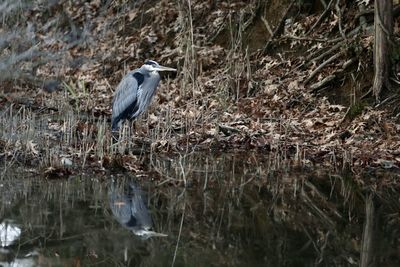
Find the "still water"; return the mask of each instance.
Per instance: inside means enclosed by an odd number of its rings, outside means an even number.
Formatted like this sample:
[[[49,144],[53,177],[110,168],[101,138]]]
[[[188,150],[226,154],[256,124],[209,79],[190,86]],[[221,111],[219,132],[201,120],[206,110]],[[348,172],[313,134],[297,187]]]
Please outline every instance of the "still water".
[[[148,172],[137,177],[120,172],[76,176],[65,179],[47,180],[43,178],[19,174],[17,170],[5,172],[0,181],[0,266],[400,266],[400,195],[398,186],[377,181],[396,181],[396,174],[385,174],[381,178],[373,171],[362,177],[314,168],[293,168],[269,158],[260,159],[260,155],[223,154],[219,155],[191,154],[170,159],[146,158]]]

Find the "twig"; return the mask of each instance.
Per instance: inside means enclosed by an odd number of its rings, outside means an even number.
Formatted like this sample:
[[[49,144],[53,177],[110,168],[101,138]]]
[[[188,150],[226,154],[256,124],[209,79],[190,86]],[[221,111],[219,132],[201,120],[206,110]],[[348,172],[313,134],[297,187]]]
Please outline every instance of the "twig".
[[[339,31],[341,34],[344,40],[348,39],[347,38],[343,30],[342,25],[342,16],[341,11],[339,5],[339,1],[341,0],[337,0],[335,6],[336,11],[338,15],[338,18],[339,22],[338,20]]]
[[[352,58],[343,63],[342,68],[344,70],[346,69],[351,65],[357,61],[357,58],[355,57]]]
[[[311,62],[316,61],[314,62],[318,61],[338,49],[341,48],[342,44],[342,42],[336,44],[326,51],[315,58],[313,58],[314,56],[320,52],[320,50],[318,50],[307,56],[303,62],[295,68],[298,69],[306,65],[309,65]],[[341,37],[340,36],[340,41],[344,40]]]
[[[319,265],[324,259],[324,255],[325,249],[328,243],[330,232],[329,230],[324,237],[324,243],[322,245],[320,250],[320,254],[316,262],[316,265]]]
[[[341,56],[342,52],[340,52],[332,56],[316,68],[305,81],[304,83],[307,84],[319,71],[327,65],[335,60],[339,57]]]
[[[400,81],[397,79],[391,77],[390,79],[389,77],[389,79],[398,85],[400,85]]]
[[[360,99],[364,99],[369,96],[372,92],[372,86],[367,92],[360,97]]]
[[[375,11],[373,8],[369,8],[371,9],[360,9],[360,13],[359,13],[353,18],[356,20],[360,18],[361,17],[368,15],[373,15]],[[394,18],[396,18],[400,13],[400,5],[396,5],[398,6],[393,7],[393,13],[392,11],[393,17]]]
[[[390,96],[377,104],[374,108],[377,108],[390,101],[396,97],[396,95],[391,95],[393,96]]]
[[[226,14],[222,20],[221,24],[219,26],[213,35],[209,38],[209,42],[213,43],[217,37],[225,28],[223,26],[226,24],[224,23],[229,14],[230,13]]]
[[[301,40],[311,41],[320,42],[329,42],[329,40],[327,39],[317,38],[307,37],[291,35],[286,35],[282,36],[282,38],[286,38],[290,39]]]
[[[226,136],[228,136],[232,134],[233,133],[239,133],[240,131],[239,129],[232,127],[220,124],[217,126],[219,127],[219,131],[223,132]]]
[[[305,204],[313,210],[314,210],[315,214],[319,216],[322,220],[323,218],[323,222],[325,221],[328,226],[333,227],[335,226],[335,222],[322,210],[308,197],[307,193],[303,190],[301,192],[301,197]]]
[[[336,75],[329,75],[319,82],[316,83],[310,86],[310,88],[312,91],[316,91],[336,78]]]
[[[305,35],[308,35],[327,15],[330,10],[332,5],[335,0],[331,0],[328,5],[324,11],[318,19],[313,25],[306,33]]]
[[[184,205],[181,219],[179,232],[176,245],[175,248],[173,259],[171,266],[173,267],[175,263],[177,254],[177,252],[180,240],[183,226],[184,219],[186,206],[186,202],[184,199]]]
[[[281,27],[282,23],[284,23],[285,20],[289,12],[294,4],[297,0],[292,0],[292,1],[289,5],[281,19],[274,30],[274,31],[269,40],[265,46],[263,50],[265,52],[267,51],[270,45],[272,40],[274,39],[278,32]]]
[[[275,34],[274,33],[271,28],[268,22],[264,17],[265,16],[261,16],[261,19],[265,26],[271,37]]]
[[[331,47],[331,48],[320,55],[314,58],[313,58],[318,51],[315,52],[307,57],[306,57],[305,61],[318,61],[330,54],[332,53],[343,46],[343,38],[341,37],[334,40],[337,41],[335,42],[340,41],[338,43]],[[357,34],[361,28],[362,27],[357,27],[348,34],[347,38],[352,37],[352,36]],[[306,64],[309,64],[310,62],[306,63],[305,63],[298,67],[304,66],[302,65]]]
[[[318,61],[326,56],[330,54],[341,47],[343,44],[344,43],[340,42],[338,43],[330,48],[330,49],[320,55],[315,58],[311,59],[311,57],[314,55],[310,55],[310,57],[305,59],[307,60],[305,61],[309,61],[308,60],[312,62],[313,61]]]
[[[365,5],[359,5],[359,9],[360,11],[359,13],[355,15],[354,20],[357,20],[361,18],[361,17],[365,17],[367,15],[373,15],[374,13],[374,9],[365,9]]]

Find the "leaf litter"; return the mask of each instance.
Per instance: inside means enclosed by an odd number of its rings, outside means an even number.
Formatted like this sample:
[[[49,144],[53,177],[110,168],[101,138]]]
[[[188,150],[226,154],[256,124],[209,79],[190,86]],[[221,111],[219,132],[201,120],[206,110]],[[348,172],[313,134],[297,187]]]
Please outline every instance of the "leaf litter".
[[[365,108],[356,116],[349,118],[347,105],[336,103],[323,95],[311,91],[305,81],[318,66],[318,62],[305,60],[312,54],[329,48],[329,43],[282,38],[274,40],[275,47],[281,45],[290,51],[307,51],[303,53],[272,53],[248,52],[242,43],[238,32],[227,32],[226,25],[240,15],[250,17],[256,6],[254,1],[244,7],[242,1],[218,2],[213,6],[205,1],[178,2],[166,0],[119,4],[114,2],[105,5],[98,1],[60,1],[49,8],[50,17],[37,2],[24,11],[35,21],[29,20],[37,49],[52,55],[52,59],[36,68],[36,74],[44,78],[62,79],[61,89],[45,94],[38,84],[23,85],[16,83],[11,90],[2,88],[0,101],[8,103],[16,97],[28,98],[32,112],[42,116],[38,111],[47,109],[48,124],[43,137],[71,162],[83,161],[94,168],[119,166],[138,174],[143,170],[131,149],[140,146],[157,153],[178,153],[196,150],[257,150],[275,155],[302,155],[303,164],[315,163],[344,166],[350,164],[354,171],[367,167],[398,168],[400,151],[399,133],[400,127],[390,109]],[[100,155],[94,147],[99,145],[98,135],[101,129],[105,141],[101,146],[113,146],[109,124],[113,91],[125,73],[140,66],[147,59],[155,59],[164,65],[177,67],[178,74],[163,78],[150,110],[132,126],[134,145],[127,139],[120,155],[110,148],[102,149],[110,154]],[[286,36],[301,36],[317,20],[311,16],[285,26]],[[322,81],[328,74],[341,73],[341,67],[348,56],[343,55],[330,64],[311,81]],[[339,18],[334,15],[314,30],[314,39],[325,38],[324,33],[338,26]],[[40,144],[45,141],[35,139],[26,142],[25,152],[32,157],[47,157]],[[371,57],[361,56],[355,72],[367,76]],[[361,35],[360,42],[363,55],[372,55],[370,35]],[[5,147],[23,150],[20,142],[1,147],[0,155],[6,155]],[[75,123],[62,116],[69,112],[78,114],[73,118],[85,124]],[[46,161],[46,173],[57,173],[51,162]],[[229,47],[216,41],[221,36],[232,43]],[[79,141],[72,144],[65,142],[69,135]],[[334,83],[329,90],[337,90],[341,83]],[[0,141],[7,144],[7,137],[2,136]],[[365,4],[370,1],[358,1]]]

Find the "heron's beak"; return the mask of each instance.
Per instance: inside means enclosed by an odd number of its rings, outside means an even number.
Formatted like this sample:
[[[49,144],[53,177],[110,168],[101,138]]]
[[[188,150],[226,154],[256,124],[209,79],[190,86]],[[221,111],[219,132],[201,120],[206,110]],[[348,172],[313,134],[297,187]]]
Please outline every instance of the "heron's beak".
[[[158,66],[160,67],[156,67],[155,70],[158,71],[172,71],[176,72],[177,70],[173,68],[162,66]]]

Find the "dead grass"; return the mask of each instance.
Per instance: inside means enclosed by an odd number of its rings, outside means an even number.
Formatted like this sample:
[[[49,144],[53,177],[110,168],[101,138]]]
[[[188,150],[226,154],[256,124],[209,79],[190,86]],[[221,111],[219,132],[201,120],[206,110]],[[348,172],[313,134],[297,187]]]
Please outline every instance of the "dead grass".
[[[7,14],[3,23],[5,34],[0,37],[0,41],[21,38],[22,32],[11,33],[15,23],[21,29],[30,29],[36,43],[22,50],[10,45],[0,45],[0,63],[6,62],[9,70],[27,70],[40,79],[33,82],[19,78],[1,87],[0,102],[4,104],[1,133],[2,153],[8,159],[15,159],[18,153],[28,160],[37,157],[43,168],[56,167],[70,159],[76,168],[114,166],[113,162],[133,172],[142,170],[139,163],[146,153],[170,153],[183,154],[198,150],[255,150],[271,158],[270,168],[284,167],[294,162],[298,165],[320,164],[339,169],[361,169],[366,166],[398,166],[397,154],[400,149],[398,134],[400,128],[388,112],[365,107],[352,118],[347,117],[346,107],[332,103],[325,98],[313,95],[303,83],[314,68],[290,50],[307,51],[307,56],[318,55],[318,51],[329,51],[329,47],[320,48],[321,42],[314,43],[312,39],[278,39],[274,45],[289,48],[289,53],[278,49],[276,54],[251,53],[243,41],[253,17],[257,0],[244,7],[238,2],[218,3],[212,10],[202,1],[183,0],[178,2],[168,1],[154,1],[154,8],[148,9],[145,20],[141,13],[148,3],[135,8],[128,1],[118,5],[101,6],[97,2],[89,3],[85,9],[79,2],[61,2],[53,7],[51,16],[25,5],[19,7],[19,12],[38,16],[36,21],[12,21]],[[166,65],[172,65],[178,68],[177,76],[164,77],[153,104],[147,113],[135,122],[135,127],[129,124],[122,128],[117,143],[113,138],[109,128],[110,106],[114,88],[126,72],[137,67],[147,58],[155,59]],[[300,20],[286,26],[285,31],[292,36],[303,32],[308,21]],[[60,87],[51,93],[43,92],[43,80],[55,78],[61,80]],[[11,63],[10,59],[33,47],[41,53],[39,57],[32,55]],[[215,35],[227,39],[227,47],[223,48],[212,41]],[[369,36],[362,38],[362,50],[368,52]],[[354,104],[357,92],[352,91],[348,99]],[[329,29],[329,23],[320,25]]]

